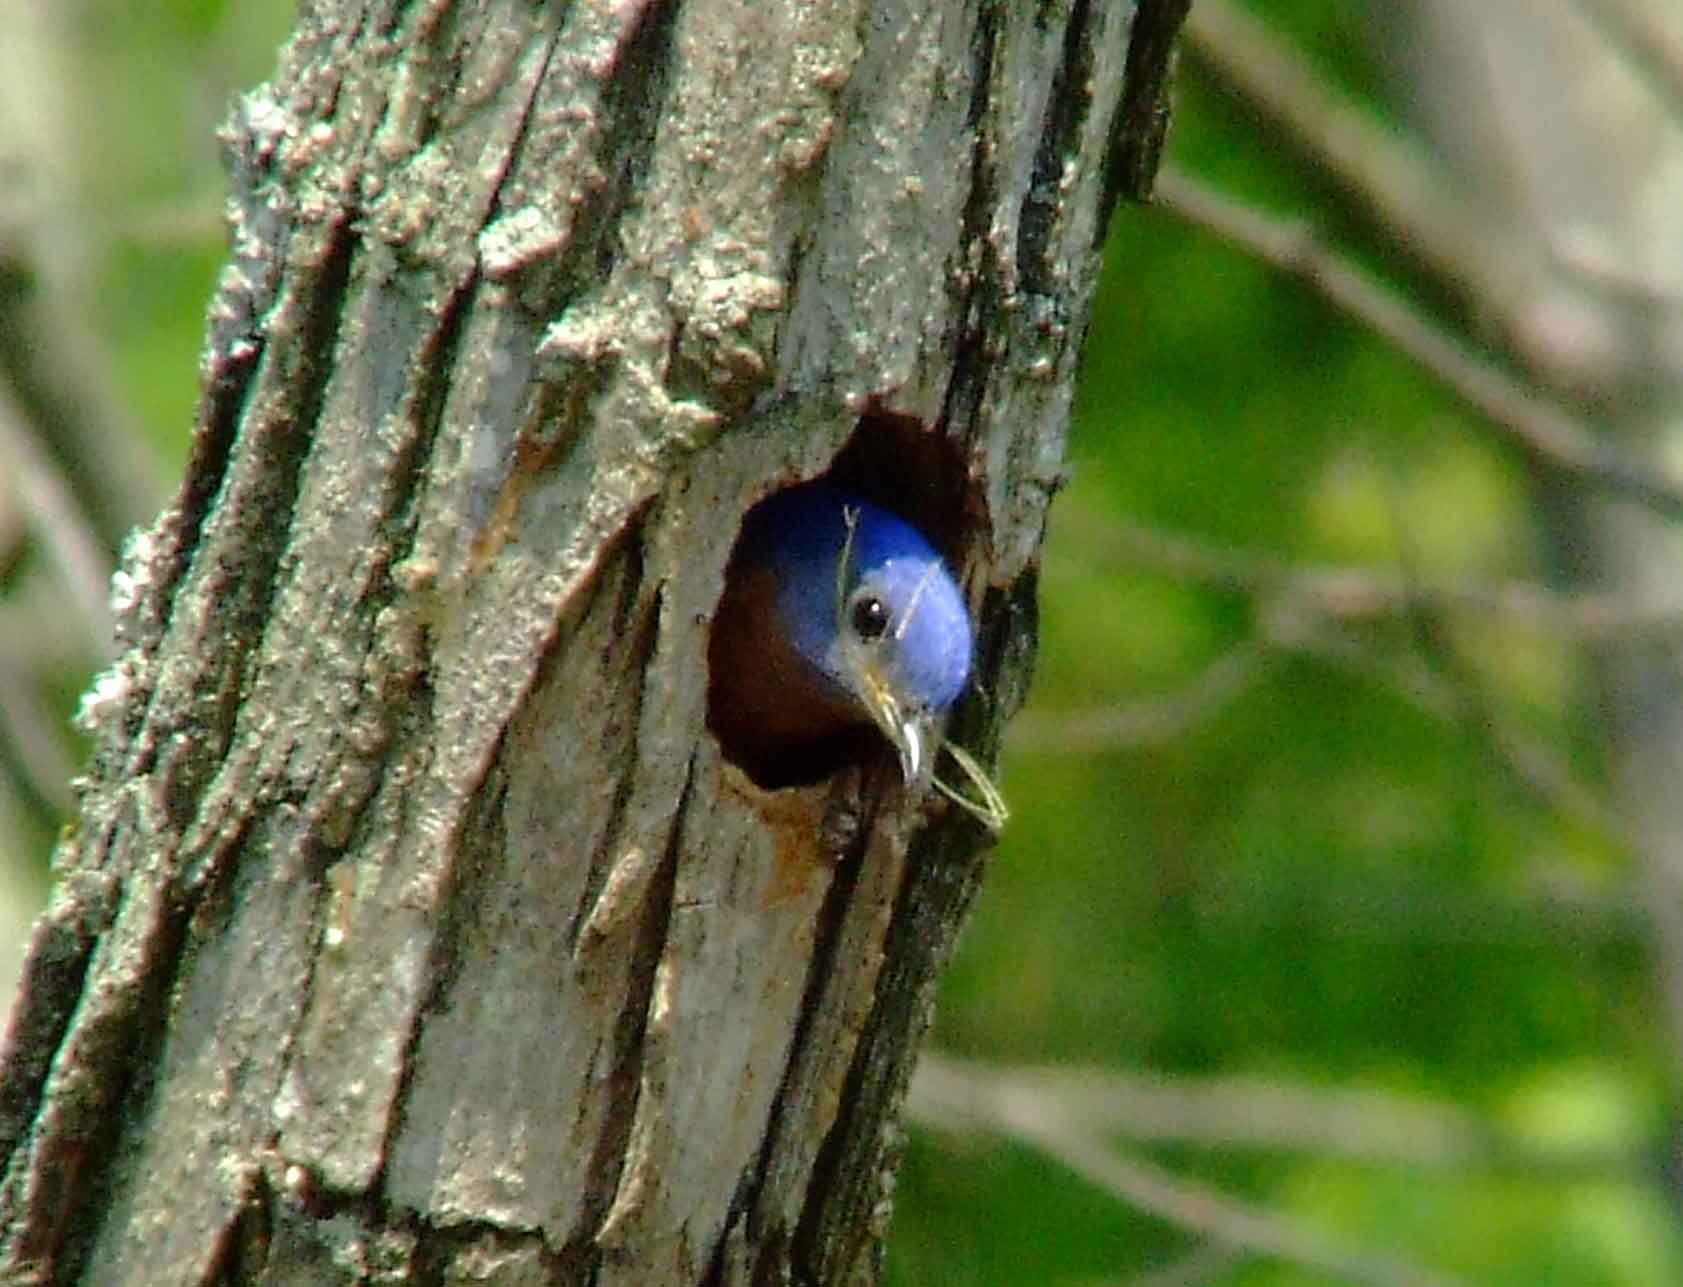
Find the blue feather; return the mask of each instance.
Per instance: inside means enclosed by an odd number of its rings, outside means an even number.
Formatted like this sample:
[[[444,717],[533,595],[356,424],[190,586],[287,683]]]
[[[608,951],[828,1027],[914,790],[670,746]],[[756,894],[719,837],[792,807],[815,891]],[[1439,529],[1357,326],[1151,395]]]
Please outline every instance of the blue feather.
[[[909,777],[929,761],[930,726],[957,699],[968,679],[972,658],[972,630],[963,595],[935,548],[913,525],[882,507],[832,484],[814,482],[778,493],[749,512],[717,618],[713,653],[715,722],[752,741],[784,743],[822,736],[846,725],[876,725],[894,744]]]

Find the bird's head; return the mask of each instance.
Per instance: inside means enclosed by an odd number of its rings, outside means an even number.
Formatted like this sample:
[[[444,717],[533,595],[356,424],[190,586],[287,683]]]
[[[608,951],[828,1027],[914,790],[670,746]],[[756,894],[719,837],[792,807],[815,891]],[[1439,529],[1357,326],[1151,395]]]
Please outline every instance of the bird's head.
[[[908,552],[862,569],[841,591],[837,628],[824,665],[826,673],[843,684],[896,749],[906,781],[915,782],[932,759],[934,722],[957,698],[969,674],[971,641],[968,617],[956,586],[932,550],[927,556]]]
[[[885,735],[897,753],[905,779],[915,783],[932,765],[937,719],[952,705],[968,680],[972,650],[971,626],[963,597],[938,553],[917,529],[894,514],[833,487],[818,485],[794,489],[773,501],[760,519],[777,533],[770,560],[777,579],[777,609],[795,653],[842,700],[852,705]]]

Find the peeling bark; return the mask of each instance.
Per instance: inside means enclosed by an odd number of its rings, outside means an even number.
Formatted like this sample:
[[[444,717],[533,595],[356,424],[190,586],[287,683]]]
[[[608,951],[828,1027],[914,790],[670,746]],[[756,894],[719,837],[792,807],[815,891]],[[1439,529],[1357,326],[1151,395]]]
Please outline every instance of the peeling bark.
[[[1072,381],[1110,196],[1139,190],[1161,136],[1163,64],[1184,3],[959,4],[326,0],[306,6],[274,81],[242,100],[230,125],[232,256],[212,308],[194,452],[175,505],[132,543],[116,588],[121,658],[85,707],[98,746],[8,1031],[0,1093],[0,1279],[44,1283],[851,1283],[876,1278],[901,1097],[936,979],[979,879],[983,838],[972,820],[901,788],[889,763],[861,762],[814,786],[762,792],[722,756],[706,727],[707,633],[740,514],[771,487],[825,470],[872,416],[938,448],[929,478],[981,622],[980,685],[955,718],[955,736],[985,752],[1019,699],[1032,658],[1034,559],[1058,474]]]

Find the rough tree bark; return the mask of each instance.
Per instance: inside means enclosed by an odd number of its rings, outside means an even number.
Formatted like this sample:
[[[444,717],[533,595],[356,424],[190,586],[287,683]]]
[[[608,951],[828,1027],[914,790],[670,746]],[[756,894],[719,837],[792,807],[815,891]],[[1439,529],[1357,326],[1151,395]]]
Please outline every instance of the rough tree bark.
[[[174,506],[132,543],[116,588],[122,658],[86,703],[97,749],[9,1027],[0,1102],[4,1280],[49,1283],[842,1283],[874,1280],[895,1156],[897,1106],[940,970],[979,877],[981,829],[862,761],[814,785],[763,791],[729,763],[706,728],[707,633],[740,514],[769,488],[833,465],[890,472],[955,555],[980,614],[980,686],[956,719],[961,739],[986,752],[1024,685],[1032,651],[1033,562],[1056,479],[1074,369],[1109,204],[1147,184],[1162,137],[1164,68],[1185,1],[964,2],[322,0],[304,7],[275,79],[240,102],[231,125],[233,255],[212,308],[203,400],[188,472]]]

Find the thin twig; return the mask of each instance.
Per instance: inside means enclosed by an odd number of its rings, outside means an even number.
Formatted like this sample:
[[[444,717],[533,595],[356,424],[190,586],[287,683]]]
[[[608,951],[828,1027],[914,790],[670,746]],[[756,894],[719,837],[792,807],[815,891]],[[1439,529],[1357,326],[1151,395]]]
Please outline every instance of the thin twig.
[[[1374,1252],[1354,1250],[1281,1215],[1185,1179],[1152,1164],[1121,1155],[1104,1143],[1079,1113],[1069,1112],[1054,1098],[1024,1090],[974,1067],[925,1057],[913,1079],[907,1112],[952,1129],[984,1127],[1042,1150],[1090,1182],[1136,1208],[1225,1246],[1306,1267],[1344,1282],[1394,1287],[1442,1287],[1458,1280]]]
[[[1611,844],[1628,847],[1632,840],[1628,826],[1598,793],[1576,779],[1565,756],[1525,731],[1474,687],[1469,676],[1448,677],[1422,663],[1388,662],[1369,649],[1342,640],[1318,638],[1309,630],[1298,630],[1289,636],[1279,631],[1270,636],[1283,648],[1385,686],[1430,715],[1475,733],[1496,764],[1548,811],[1602,837]]]
[[[1220,656],[1182,688],[1174,692],[1065,712],[1042,711],[1032,706],[1015,717],[1007,736],[1017,749],[1079,754],[1162,743],[1174,739],[1236,697],[1260,677],[1267,650],[1254,643],[1245,643]]]
[[[168,496],[160,464],[116,385],[111,354],[91,319],[98,313],[94,266],[103,262],[92,223],[116,224],[92,213],[73,176],[85,165],[88,93],[74,24],[64,20],[60,6],[16,3],[0,6],[0,175],[0,272],[8,276],[7,326],[27,343],[0,346],[0,376],[14,392],[27,390],[28,422],[38,429],[38,441],[67,476],[103,549],[116,550],[132,526],[149,521]]]
[[[977,1100],[1035,1105],[1035,1111],[1095,1135],[1120,1135],[1136,1141],[1223,1149],[1262,1148],[1301,1151],[1365,1162],[1461,1171],[1476,1167],[1536,1175],[1624,1180],[1643,1175],[1648,1155],[1627,1147],[1549,1149],[1516,1145],[1464,1107],[1384,1092],[1338,1089],[1243,1077],[1192,1079],[1136,1075],[1092,1068],[983,1066],[933,1053],[923,1056],[912,1089],[913,1113],[930,1124],[963,1128]]]
[[[1436,613],[1467,612],[1500,616],[1587,641],[1634,634],[1683,632],[1683,602],[1657,603],[1618,593],[1562,593],[1530,582],[1507,580],[1484,583],[1413,580],[1388,569],[1342,565],[1305,564],[1267,552],[1216,545],[1160,528],[1118,521],[1070,505],[1058,513],[1057,536],[1076,535],[1081,548],[1099,557],[1147,568],[1181,579],[1253,595],[1267,594],[1313,605],[1322,615],[1348,622],[1395,616],[1408,608],[1423,606]]]
[[[41,684],[23,660],[0,649],[0,763],[10,762],[11,776],[48,828],[73,812],[75,802],[69,785],[76,766],[60,735],[64,721],[48,709],[41,696]]]
[[[109,659],[114,647],[108,603],[111,564],[90,524],[78,507],[70,487],[45,451],[38,445],[20,409],[5,390],[0,387],[0,461],[4,461],[16,493],[29,515],[30,524],[59,572],[69,602],[85,623],[89,654]]]
[[[1089,519],[1081,526],[1083,548],[1153,566],[1172,575],[1225,587],[1258,598],[1256,637],[1229,650],[1176,691],[1059,712],[1028,708],[1013,722],[1011,745],[1032,752],[1079,754],[1157,744],[1181,735],[1259,681],[1276,655],[1306,657],[1387,687],[1433,717],[1473,729],[1494,760],[1546,809],[1619,845],[1631,844],[1629,829],[1598,793],[1579,781],[1565,758],[1506,715],[1441,647],[1424,659],[1420,652],[1389,659],[1346,633],[1352,623],[1383,616],[1433,625],[1449,610],[1505,610],[1552,625],[1567,621],[1592,638],[1615,627],[1676,630],[1679,613],[1604,596],[1563,596],[1515,583],[1492,586],[1411,585],[1403,575],[1334,568],[1307,568],[1266,554],[1220,549],[1157,530]]]
[[[1170,166],[1158,178],[1155,197],[1168,209],[1304,282],[1336,307],[1366,323],[1477,410],[1538,463],[1595,484],[1648,507],[1670,520],[1683,519],[1683,485],[1658,463],[1632,455],[1597,437],[1587,426],[1496,367],[1471,356],[1459,342],[1426,321],[1387,290],[1317,243],[1301,225],[1268,218],[1196,181]]]

